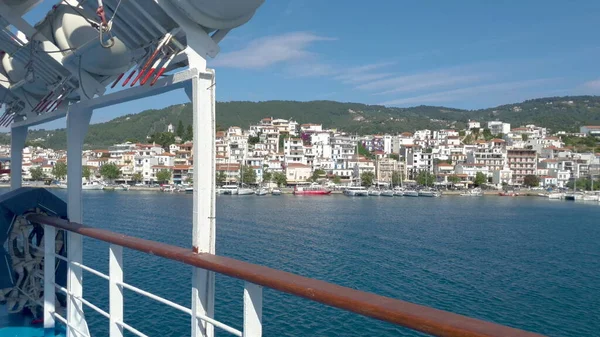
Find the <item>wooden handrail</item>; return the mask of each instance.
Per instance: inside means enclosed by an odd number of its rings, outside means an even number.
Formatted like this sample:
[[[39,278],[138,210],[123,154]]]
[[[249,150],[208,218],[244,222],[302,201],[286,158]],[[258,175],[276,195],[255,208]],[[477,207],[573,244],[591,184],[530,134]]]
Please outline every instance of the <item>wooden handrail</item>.
[[[532,337],[541,335],[440,310],[345,287],[254,264],[249,263],[226,257],[205,253],[195,253],[190,249],[170,245],[116,233],[52,217],[37,214],[33,214],[26,217],[31,222],[48,225],[102,241],[176,261],[246,281],[269,288],[369,317],[377,319],[436,336],[451,337]]]

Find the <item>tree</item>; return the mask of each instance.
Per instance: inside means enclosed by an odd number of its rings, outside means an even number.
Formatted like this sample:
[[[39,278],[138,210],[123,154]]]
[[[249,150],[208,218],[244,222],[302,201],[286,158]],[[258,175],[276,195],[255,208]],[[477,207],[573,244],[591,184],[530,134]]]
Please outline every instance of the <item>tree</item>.
[[[485,128],[482,133],[485,140],[488,141],[494,138],[492,134],[491,133],[490,129],[486,128]]]
[[[269,182],[272,180],[273,176],[272,172],[263,170],[263,182],[271,183]]]
[[[436,179],[434,175],[426,171],[421,171],[417,176],[416,180],[419,185],[428,186],[433,186],[434,183]]]
[[[480,128],[472,128],[471,131],[472,136],[473,134],[473,139],[476,140],[479,138]]]
[[[89,166],[83,166],[82,169],[82,177],[89,181],[92,175],[92,172]]]
[[[185,134],[183,138],[184,141],[192,141],[193,139],[193,128],[191,124],[190,123],[187,127]]]
[[[156,177],[158,182],[161,183],[169,182],[171,178],[171,171],[170,171],[166,169],[162,169],[156,173]]]
[[[255,184],[256,182],[256,173],[254,169],[250,166],[244,165],[241,170],[242,174],[241,175],[240,180],[242,183],[251,184]]]
[[[132,175],[132,180],[137,183],[142,181],[143,180],[143,176],[141,172],[137,172]]]
[[[41,167],[34,167],[29,170],[31,177],[32,180],[35,181],[40,181],[44,179],[45,177],[45,175]]]
[[[310,179],[312,182],[316,182],[319,179],[324,175],[327,173],[325,171],[321,169],[316,169],[318,170],[314,170],[312,175]]]
[[[369,171],[365,171],[367,172],[363,172],[360,176],[361,180],[361,185],[364,186],[372,186],[374,182],[375,176],[374,172]]]
[[[526,134],[522,134],[521,137],[523,141],[528,141],[528,135]]]
[[[526,175],[524,178],[524,185],[530,187],[535,187],[539,186],[539,179],[537,176],[533,175]]]
[[[287,185],[287,178],[285,174],[286,173],[279,172],[275,172],[273,175],[273,179],[279,188],[280,187]]]
[[[253,145],[259,143],[260,141],[260,136],[256,135],[258,136],[252,137],[253,136],[248,137],[248,143],[249,145]]]
[[[463,139],[463,143],[469,145],[473,143],[473,137],[472,135],[468,135]]]
[[[63,180],[67,175],[67,164],[64,162],[57,162],[52,169],[52,175],[58,180]]]
[[[341,179],[338,175],[334,175],[332,182],[337,185],[341,183]]]
[[[176,134],[179,138],[183,139],[185,131],[183,124],[181,120],[179,120],[178,123],[176,130]]]
[[[404,175],[403,172],[399,171],[393,171],[392,174],[392,184],[393,186],[397,186],[401,184],[404,179]]]
[[[392,152],[389,156],[389,158],[393,159],[397,161],[399,161],[399,154],[393,153]]]
[[[225,172],[220,170],[216,176],[216,180],[218,184],[222,184],[226,182],[227,177]]]
[[[456,175],[451,175],[448,177],[448,181],[452,183],[453,184],[459,183],[461,180],[461,178]]]
[[[368,150],[363,146],[362,142],[359,141],[358,144],[358,154],[365,157],[370,159],[374,158],[374,155]]]
[[[289,134],[286,132],[280,132],[279,138],[278,141],[278,147],[279,151],[283,151],[285,139],[288,138]]]
[[[113,180],[118,178],[121,174],[120,169],[116,164],[112,163],[108,163],[100,167],[100,174],[106,179],[107,179],[112,182]]]
[[[474,180],[474,184],[478,186],[482,185],[486,183],[487,179],[485,174],[481,172],[477,172]]]
[[[150,136],[150,141],[158,144],[163,148],[168,151],[170,145],[175,143],[175,136],[173,133],[167,132],[163,132],[159,133],[156,133]]]

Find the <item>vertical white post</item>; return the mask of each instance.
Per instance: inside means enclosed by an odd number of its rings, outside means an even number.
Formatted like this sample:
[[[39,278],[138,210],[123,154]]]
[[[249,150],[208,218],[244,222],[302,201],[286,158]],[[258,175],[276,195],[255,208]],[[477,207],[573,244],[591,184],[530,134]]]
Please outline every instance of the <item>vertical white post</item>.
[[[22,185],[22,166],[23,154],[22,154],[26,139],[28,129],[25,125],[21,127],[13,128],[11,130],[11,153],[10,174],[11,190],[19,189]]]
[[[56,251],[55,244],[56,229],[52,226],[44,225],[44,306],[43,321],[45,336],[55,336],[55,320],[52,313],[55,312],[55,295],[56,291],[54,286],[55,280],[55,255]]]
[[[119,283],[123,282],[123,264],[122,257],[123,247],[112,244],[110,245],[109,268],[109,311],[110,317],[109,321],[110,327],[110,337],[123,337],[123,331],[122,326],[118,323],[123,322],[123,291]]]
[[[194,46],[200,48],[200,43],[188,34],[188,47],[187,52],[190,68],[198,70],[198,75],[193,77],[191,87],[187,86],[186,91],[192,103],[193,111],[193,128],[194,132],[193,145],[193,155],[194,167],[193,178],[194,184],[193,207],[193,229],[192,236],[194,253],[215,253],[215,129],[215,91],[214,72],[206,69],[206,60],[199,54],[200,50],[194,48]],[[193,268],[192,285],[192,337],[214,337],[214,327],[197,318],[198,314],[214,317],[214,297],[215,277],[214,273],[203,269]]]
[[[243,313],[243,337],[258,337],[262,336],[262,303],[263,299],[262,292],[262,287],[258,285],[249,282],[245,282],[244,292]]]
[[[193,222],[193,250],[197,253],[215,254],[215,144],[214,77],[213,73],[199,69],[199,76],[192,78],[191,93],[190,97],[193,107],[194,150],[193,148],[194,171]],[[192,286],[192,309],[194,313],[192,320],[192,336],[197,337],[201,336],[206,337],[214,336],[214,327],[196,318],[196,314],[202,314],[210,317],[214,317],[214,273],[202,269],[194,268]]]
[[[68,210],[68,217],[70,221],[81,223],[83,219],[82,196],[82,154],[84,138],[87,132],[92,113],[92,110],[88,108],[80,109],[75,108],[68,112],[67,117],[67,176],[68,194],[67,198]],[[68,296],[67,309],[67,319],[70,325],[83,332],[89,334],[87,324],[85,320],[82,304],[80,300],[76,300],[73,296]],[[67,244],[68,259],[72,262],[82,263],[83,257],[83,245],[81,235],[68,231]],[[67,280],[67,288],[71,294],[81,298],[83,293],[82,276],[82,268],[70,264],[68,269]],[[74,329],[67,328],[67,337],[75,337],[79,335]]]

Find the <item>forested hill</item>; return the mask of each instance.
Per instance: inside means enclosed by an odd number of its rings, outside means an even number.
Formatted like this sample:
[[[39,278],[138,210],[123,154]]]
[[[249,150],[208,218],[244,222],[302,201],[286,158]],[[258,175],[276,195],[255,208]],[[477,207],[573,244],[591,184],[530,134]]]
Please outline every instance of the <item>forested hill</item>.
[[[222,128],[235,125],[245,128],[265,117],[293,118],[300,123],[318,123],[330,128],[361,134],[386,133],[394,133],[419,129],[464,128],[468,119],[474,119],[479,121],[500,120],[511,123],[513,127],[529,124],[536,124],[554,130],[577,131],[580,125],[593,124],[600,125],[600,96],[573,96],[535,99],[520,103],[504,105],[489,109],[469,110],[430,106],[420,106],[408,108],[399,108],[329,101],[312,101],[308,102],[284,101],[249,102],[243,101],[217,103],[217,124]],[[186,126],[192,123],[191,105],[187,104],[180,104],[157,110],[149,110],[116,118],[108,122],[91,125],[86,140],[86,148],[97,147],[106,147],[112,144],[129,140],[143,141],[152,133],[165,131],[169,122],[176,126],[180,120]],[[29,140],[42,139],[42,145],[58,149],[66,149],[66,135],[63,129],[48,131],[40,130],[30,131]],[[0,142],[7,143],[10,139],[5,135],[0,135]]]

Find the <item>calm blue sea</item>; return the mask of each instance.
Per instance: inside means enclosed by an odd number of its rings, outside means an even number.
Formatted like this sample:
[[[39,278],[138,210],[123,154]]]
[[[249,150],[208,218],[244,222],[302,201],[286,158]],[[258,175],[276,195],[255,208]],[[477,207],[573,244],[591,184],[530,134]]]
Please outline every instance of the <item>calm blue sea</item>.
[[[350,198],[343,196],[308,197],[280,196],[225,196],[217,198],[217,253],[223,255],[379,294],[554,336],[598,336],[600,323],[600,205],[532,198],[507,198],[495,197],[473,198],[450,197],[434,198]],[[192,212],[192,196],[183,194],[87,191],[84,194],[85,224],[185,247],[191,246]],[[264,291],[264,336],[419,336],[419,334],[384,323],[269,290]],[[191,267],[126,250],[124,258],[126,282],[188,306],[190,302]],[[126,291],[124,321],[151,336],[180,336],[189,334],[189,318],[175,310]],[[217,276],[216,318],[241,330],[243,282],[226,277]],[[107,282],[91,274],[84,274],[84,296],[102,308],[108,309]],[[107,272],[108,260],[107,244],[86,238],[84,263]],[[88,310],[90,329],[95,336],[107,335],[107,319]],[[56,190],[57,194],[64,198],[64,191]]]

